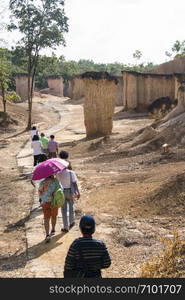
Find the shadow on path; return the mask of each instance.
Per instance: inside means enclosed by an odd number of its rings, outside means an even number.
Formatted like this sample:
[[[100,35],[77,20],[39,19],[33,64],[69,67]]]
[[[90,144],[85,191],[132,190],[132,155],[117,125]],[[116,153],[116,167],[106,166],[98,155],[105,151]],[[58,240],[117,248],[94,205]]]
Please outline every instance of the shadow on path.
[[[9,136],[3,139],[4,140],[10,139],[18,136],[28,131],[25,129],[23,130],[22,131],[15,134],[11,136]],[[1,139],[0,141],[2,141]]]
[[[4,229],[4,233],[10,232],[16,230],[17,230],[18,227],[24,226],[27,221],[41,214],[42,214],[42,208],[39,206],[34,208],[30,211],[30,214],[16,222],[17,223],[12,223],[7,225],[5,231]],[[34,212],[34,215],[31,214]]]
[[[26,266],[27,262],[40,256],[44,254],[45,253],[49,252],[53,249],[63,244],[63,241],[59,242],[57,241],[67,233],[61,233],[57,235],[52,237],[51,236],[51,241],[49,243],[45,243],[45,240],[44,240],[37,244],[29,248],[25,251],[21,253],[18,255],[14,254],[8,258],[4,258],[0,259],[0,269],[1,271],[6,270],[13,270],[18,268],[22,268]]]

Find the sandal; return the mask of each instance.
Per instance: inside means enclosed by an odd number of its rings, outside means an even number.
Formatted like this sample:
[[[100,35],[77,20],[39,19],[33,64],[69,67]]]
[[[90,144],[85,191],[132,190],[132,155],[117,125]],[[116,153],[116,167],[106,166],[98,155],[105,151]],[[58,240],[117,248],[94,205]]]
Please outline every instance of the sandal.
[[[66,233],[70,231],[69,230],[64,228],[62,228],[61,231]]]
[[[55,235],[55,230],[53,229],[52,231],[51,229],[50,236]]]
[[[50,234],[46,235],[45,242],[46,243],[50,242],[50,235],[48,235]]]
[[[75,224],[75,222],[74,222],[70,224],[69,228],[72,228]]]

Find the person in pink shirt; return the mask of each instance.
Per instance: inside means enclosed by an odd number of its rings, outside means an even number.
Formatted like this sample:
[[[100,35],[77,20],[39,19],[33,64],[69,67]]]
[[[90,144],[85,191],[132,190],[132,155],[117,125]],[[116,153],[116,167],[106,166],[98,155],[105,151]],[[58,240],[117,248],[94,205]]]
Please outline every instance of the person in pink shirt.
[[[58,151],[58,144],[55,140],[54,141],[55,137],[54,135],[50,135],[50,139],[48,143],[48,156],[49,158],[53,158],[57,157]]]

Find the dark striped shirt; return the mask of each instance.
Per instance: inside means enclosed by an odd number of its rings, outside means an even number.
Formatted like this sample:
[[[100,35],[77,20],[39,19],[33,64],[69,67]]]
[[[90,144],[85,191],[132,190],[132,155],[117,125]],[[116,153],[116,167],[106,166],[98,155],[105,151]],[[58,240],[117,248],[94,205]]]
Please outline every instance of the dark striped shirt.
[[[85,271],[87,276],[84,277],[101,277],[101,269],[104,268],[108,268],[111,264],[111,260],[107,249],[106,246],[103,241],[97,240],[91,237],[83,237],[74,240],[69,249],[65,260],[64,273],[64,277],[74,277],[70,275],[74,269],[76,271],[79,270],[83,270]]]

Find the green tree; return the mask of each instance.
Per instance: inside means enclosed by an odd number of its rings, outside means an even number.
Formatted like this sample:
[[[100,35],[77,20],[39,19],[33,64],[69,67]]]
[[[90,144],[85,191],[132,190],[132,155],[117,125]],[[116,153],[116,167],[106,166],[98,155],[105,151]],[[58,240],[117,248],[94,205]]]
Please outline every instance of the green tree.
[[[167,51],[165,53],[166,56],[171,57],[172,57],[172,56],[173,55],[173,57],[174,58],[184,57],[185,55],[185,40],[182,41],[182,42],[178,40],[176,40],[171,49],[172,50],[173,53],[172,53],[171,53]]]
[[[14,48],[12,48],[12,50],[10,52],[9,58],[14,66],[18,67],[20,69],[20,73],[22,70],[22,72],[26,72],[27,70],[27,57],[25,51],[22,47],[18,46]]]
[[[120,63],[116,62],[112,63],[107,64],[106,69],[106,71],[113,75],[121,76],[121,71],[125,70],[124,69],[124,65]]]
[[[181,50],[181,42],[178,40],[177,39],[172,48],[172,51],[177,53],[178,54]]]
[[[138,62],[142,56],[142,54],[140,50],[135,50],[134,54],[133,52],[133,56]]]
[[[178,40],[177,39],[172,48],[172,50],[175,54],[175,58],[181,57],[185,56],[185,40],[181,42]]]
[[[40,50],[46,48],[50,48],[54,49],[61,44],[65,46],[64,32],[68,32],[68,25],[67,23],[68,19],[65,15],[64,6],[65,1],[59,0],[9,0],[9,7],[12,14],[12,20],[8,27],[8,30],[19,30],[22,35],[19,45],[25,52],[27,59],[28,85],[28,117],[27,130],[31,129],[32,113],[32,107],[33,89],[35,76],[37,68]]]
[[[38,61],[38,65],[36,74],[36,78],[35,85],[40,88],[44,88],[47,87],[47,79],[46,81],[47,76],[52,75],[60,75],[61,72],[59,64],[60,62],[58,58],[53,54],[52,57],[44,56],[40,56]]]
[[[6,114],[6,94],[8,87],[9,79],[11,68],[10,62],[6,59],[6,51],[2,49],[0,49],[0,86],[2,93],[3,106],[3,110]]]
[[[75,61],[64,61],[60,62],[61,75],[63,76],[65,80],[67,80],[71,77],[80,73],[81,73],[80,67],[79,64]]]

